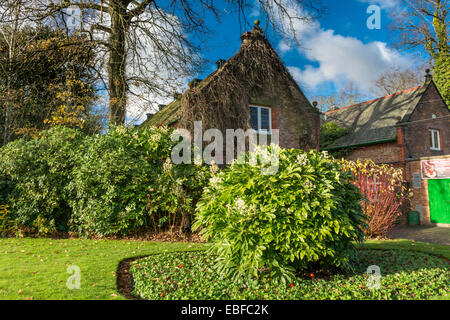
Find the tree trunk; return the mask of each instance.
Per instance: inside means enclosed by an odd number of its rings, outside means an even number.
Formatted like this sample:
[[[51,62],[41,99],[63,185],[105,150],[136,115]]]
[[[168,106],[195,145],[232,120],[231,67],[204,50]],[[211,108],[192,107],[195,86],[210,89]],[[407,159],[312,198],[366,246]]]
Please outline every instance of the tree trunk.
[[[125,119],[127,98],[126,69],[126,51],[125,46],[128,23],[125,16],[126,12],[126,6],[119,0],[112,1],[111,24],[111,32],[109,40],[110,48],[110,54],[108,63],[109,83],[109,119],[110,123],[119,125],[125,123]]]
[[[8,59],[9,59],[8,64],[7,89],[7,97],[5,107],[5,122],[4,127],[3,146],[10,142],[11,136],[11,129],[12,107],[12,98],[11,77],[13,70],[13,66],[12,65],[15,54],[16,46],[16,40],[17,34],[19,27],[19,23],[20,3],[16,5],[14,19],[13,27],[11,32],[9,41],[8,46],[9,46]]]

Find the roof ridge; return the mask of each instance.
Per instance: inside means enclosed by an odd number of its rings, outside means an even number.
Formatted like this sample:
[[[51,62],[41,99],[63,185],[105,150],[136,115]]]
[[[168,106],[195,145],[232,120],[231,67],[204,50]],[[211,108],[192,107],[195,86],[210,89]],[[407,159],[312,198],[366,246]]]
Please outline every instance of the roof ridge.
[[[398,92],[388,95],[370,100],[358,103],[358,104],[351,105],[347,106],[334,110],[326,111],[325,114],[326,115],[339,111],[342,111],[347,109],[365,104],[388,98],[405,93],[417,90],[423,87],[424,87],[424,85],[420,85],[422,86],[419,86],[411,88]]]

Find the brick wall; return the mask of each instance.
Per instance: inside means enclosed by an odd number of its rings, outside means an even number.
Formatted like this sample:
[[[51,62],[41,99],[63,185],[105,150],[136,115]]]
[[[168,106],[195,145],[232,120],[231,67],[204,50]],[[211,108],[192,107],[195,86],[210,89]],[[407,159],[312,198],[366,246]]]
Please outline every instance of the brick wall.
[[[349,154],[345,157],[349,160],[366,159],[370,159],[378,164],[383,163],[396,164],[400,163],[401,159],[401,148],[397,142],[389,142],[385,143],[382,143],[360,147],[351,150]]]
[[[414,174],[421,175],[421,164],[420,160],[406,161],[406,174],[407,180],[413,193],[413,196],[410,200],[409,206],[409,210],[421,211],[421,224],[426,224],[430,223],[430,212],[428,194],[428,185],[427,180],[420,179],[420,188],[416,188],[414,185]]]
[[[318,112],[314,112],[308,100],[298,88],[294,85],[287,87],[279,86],[273,91],[266,90],[262,92],[256,97],[249,100],[252,105],[270,107],[272,116],[272,129],[279,129],[279,138],[280,146],[284,148],[298,148],[307,150],[312,149],[318,149],[319,145],[320,115]]]
[[[404,127],[404,134],[406,158],[415,159],[422,157],[438,156],[443,155],[450,154],[450,111],[440,97],[435,84],[431,83],[421,99],[417,107]],[[440,131],[440,139],[441,151],[431,150],[430,129],[435,129]],[[433,114],[437,118],[433,120]]]

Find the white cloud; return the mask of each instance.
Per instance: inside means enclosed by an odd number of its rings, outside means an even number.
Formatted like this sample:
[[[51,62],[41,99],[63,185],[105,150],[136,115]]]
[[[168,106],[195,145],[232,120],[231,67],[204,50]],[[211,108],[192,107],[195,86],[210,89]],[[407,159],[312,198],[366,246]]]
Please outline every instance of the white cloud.
[[[282,52],[280,53],[284,53],[289,51],[293,48],[292,47],[289,43],[289,42],[285,40],[281,40],[278,46],[278,49]]]
[[[300,84],[305,85],[312,89],[316,89],[320,84],[333,83],[338,87],[344,86],[349,82],[353,82],[360,90],[368,92],[377,78],[386,71],[394,67],[403,68],[409,68],[412,62],[409,58],[390,48],[385,42],[374,41],[366,43],[354,37],[348,37],[336,34],[334,30],[323,30],[318,22],[310,24],[299,21],[294,27],[301,41],[301,46],[296,49],[312,63],[301,69],[292,65],[289,69],[293,76]],[[283,53],[289,50],[290,39],[283,39],[279,45],[279,49]],[[389,1],[385,1],[387,6]]]
[[[368,5],[378,5],[383,9],[388,9],[397,8],[399,4],[400,0],[357,0],[360,2],[364,3],[368,3]]]

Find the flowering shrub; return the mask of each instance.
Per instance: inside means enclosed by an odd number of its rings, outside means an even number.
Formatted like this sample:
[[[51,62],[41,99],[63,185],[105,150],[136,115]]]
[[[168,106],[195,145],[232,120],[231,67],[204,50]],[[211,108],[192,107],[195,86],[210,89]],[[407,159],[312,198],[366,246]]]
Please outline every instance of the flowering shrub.
[[[361,241],[363,237],[364,218],[360,203],[361,198],[358,189],[351,183],[352,177],[349,173],[343,173],[338,163],[331,161],[326,154],[315,151],[288,150],[272,146],[245,155],[245,161],[236,161],[229,167],[213,176],[197,206],[194,228],[199,229],[202,235],[213,243],[211,250],[218,256],[217,264],[219,273],[236,279],[241,277],[259,276],[267,270],[273,278],[285,281],[290,279],[295,271],[318,265],[348,267],[350,255],[354,249],[352,241]],[[271,167],[267,167],[268,159],[273,159],[274,154],[279,161],[271,161]]]
[[[407,199],[411,191],[404,185],[401,168],[400,170],[388,165],[376,165],[372,160],[357,161],[353,161],[341,160],[344,170],[350,171],[356,178],[352,183],[359,188],[365,200],[363,203],[363,209],[368,218],[368,228],[365,229],[366,234],[371,237],[384,236],[394,224],[397,219],[401,214],[401,208]]]

